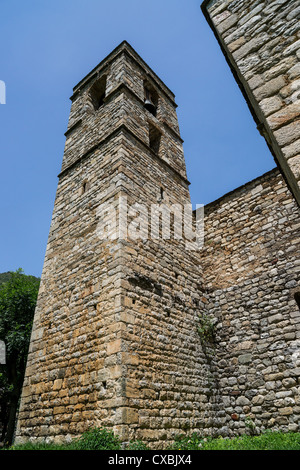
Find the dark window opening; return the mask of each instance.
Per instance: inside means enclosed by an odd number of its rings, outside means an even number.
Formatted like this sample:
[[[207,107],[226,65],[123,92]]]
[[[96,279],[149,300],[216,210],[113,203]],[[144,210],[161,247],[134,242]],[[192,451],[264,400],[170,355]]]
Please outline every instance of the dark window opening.
[[[107,387],[107,383],[108,382],[104,381],[102,383],[104,389],[108,388]]]
[[[82,195],[87,192],[87,191],[89,188],[89,184],[87,180],[83,181],[81,188],[81,193]]]
[[[90,96],[93,106],[95,110],[99,109],[104,103],[105,94],[106,90],[106,76],[102,77],[93,84],[90,90]]]
[[[150,124],[149,125],[149,145],[152,150],[157,154],[159,153],[159,150],[161,138],[161,134],[158,129]]]
[[[300,311],[300,292],[296,292],[294,295],[294,297]]]
[[[134,299],[132,299],[132,304],[135,304],[136,302],[136,300]]]
[[[157,197],[157,202],[161,203],[164,199],[164,190],[161,186],[159,194]]]
[[[144,105],[147,110],[154,116],[156,116],[158,101],[158,96],[154,89],[150,86],[149,85],[145,85],[144,90]]]

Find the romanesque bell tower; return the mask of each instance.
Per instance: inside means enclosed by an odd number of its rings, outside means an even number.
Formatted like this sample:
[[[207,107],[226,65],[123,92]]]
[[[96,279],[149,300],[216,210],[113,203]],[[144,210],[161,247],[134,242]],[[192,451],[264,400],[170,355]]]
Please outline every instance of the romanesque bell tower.
[[[36,310],[16,434],[17,442],[33,438],[60,441],[78,436],[90,426],[103,426],[113,429],[125,442],[131,439],[143,439],[157,447],[169,441],[183,430],[194,430],[211,425],[205,380],[206,363],[197,332],[197,314],[203,311],[205,302],[197,251],[189,250],[181,237],[163,237],[149,225],[151,208],[171,207],[181,208],[190,203],[190,199],[181,137],[179,132],[174,95],[125,40],[82,80],[74,89],[64,152]],[[120,200],[127,209],[121,213]],[[173,231],[176,224],[171,216]]]

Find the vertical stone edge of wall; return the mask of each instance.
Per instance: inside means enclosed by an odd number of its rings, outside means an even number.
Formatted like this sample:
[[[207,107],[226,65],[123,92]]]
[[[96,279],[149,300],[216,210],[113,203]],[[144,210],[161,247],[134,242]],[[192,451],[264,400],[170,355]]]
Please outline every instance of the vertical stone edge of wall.
[[[227,47],[220,33],[215,25],[209,12],[208,7],[216,3],[211,0],[204,0],[200,6],[203,14],[214,35],[217,40],[222,52],[239,87],[245,99],[260,134],[264,137],[274,159],[286,183],[297,203],[300,207],[300,189],[298,185],[297,180],[293,172],[289,166],[283,154],[282,150],[261,109],[247,81],[243,76],[231,53]]]

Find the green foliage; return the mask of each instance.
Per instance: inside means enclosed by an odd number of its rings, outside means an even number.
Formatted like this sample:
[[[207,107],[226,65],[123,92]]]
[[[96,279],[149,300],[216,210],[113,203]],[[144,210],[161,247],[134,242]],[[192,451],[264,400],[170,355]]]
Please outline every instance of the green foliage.
[[[202,343],[210,343],[214,342],[215,336],[215,325],[213,320],[207,315],[203,314],[202,316],[199,316],[199,319],[198,332]]]
[[[149,447],[144,443],[140,440],[135,441],[131,442],[130,442],[126,448],[126,450],[149,450]]]
[[[0,273],[0,285],[7,282],[11,279],[13,272],[9,271],[11,272]],[[40,281],[40,279],[34,276],[26,275],[29,278],[33,280]],[[22,272],[22,270],[20,269],[16,272]]]
[[[268,431],[257,436],[253,436],[245,435],[233,438],[205,438],[198,436],[195,434],[189,437],[186,436],[177,438],[170,450],[300,450],[300,433],[284,433]]]
[[[204,438],[194,432],[191,436],[177,436],[173,444],[166,450],[265,450],[300,450],[300,433],[285,433],[268,431],[258,436],[253,436],[245,435],[233,438]],[[121,442],[118,437],[114,436],[113,432],[102,428],[98,428],[94,427],[84,433],[79,439],[75,440],[69,444],[62,444],[28,443],[21,445],[11,446],[8,450],[121,450]],[[126,450],[149,450],[146,444],[141,441],[132,441],[126,448]]]
[[[76,442],[75,440],[72,446],[72,449],[77,450],[121,450],[121,442],[118,437],[114,435],[113,431],[108,430],[104,428],[93,427],[82,434],[82,435]]]
[[[5,272],[7,273],[0,273],[0,285],[10,280],[11,276],[11,273],[9,272]]]
[[[248,429],[251,435],[255,435],[256,433],[256,428],[255,424],[252,419],[248,416],[247,416],[245,420],[245,425]]]
[[[114,435],[113,431],[104,428],[92,427],[86,431],[78,438],[69,443],[61,444],[32,443],[30,442],[23,444],[10,446],[9,450],[121,450],[121,442],[118,436]],[[138,447],[135,446],[136,442],[131,444],[135,447],[131,447],[136,450],[142,449],[142,443],[139,443]]]
[[[72,444],[58,444],[36,443],[28,442],[28,443],[10,446],[9,448],[3,449],[4,450],[34,450],[72,450]]]
[[[199,445],[202,445],[203,439],[196,433],[194,433],[190,436],[180,435],[175,437],[175,440],[172,446],[170,446],[169,450],[197,450],[199,449]]]
[[[9,278],[4,283],[0,284],[0,340],[4,341],[6,350],[6,363],[0,366],[0,406],[2,415],[3,427],[3,432],[0,440],[11,443],[13,434],[15,417],[20,396],[24,376],[31,331],[33,319],[39,287],[40,280],[32,276],[25,275],[21,269],[14,272],[9,273]]]
[[[24,363],[26,357],[29,344],[33,318],[38,292],[40,280],[32,276],[26,276],[20,268],[17,272],[10,273],[10,280],[0,285],[0,339],[4,341],[6,345],[6,349],[7,361],[12,357],[17,358],[18,363]]]

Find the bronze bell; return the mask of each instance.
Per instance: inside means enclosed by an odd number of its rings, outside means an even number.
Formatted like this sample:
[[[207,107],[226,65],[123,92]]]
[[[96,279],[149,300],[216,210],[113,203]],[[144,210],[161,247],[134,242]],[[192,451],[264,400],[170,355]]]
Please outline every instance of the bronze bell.
[[[156,111],[156,107],[153,102],[152,99],[151,93],[149,89],[147,88],[145,88],[145,96],[144,105],[146,109],[154,115],[155,115]]]
[[[152,114],[155,113],[156,109],[156,108],[152,101],[148,98],[146,98],[144,102],[144,104],[145,108],[151,112]]]

